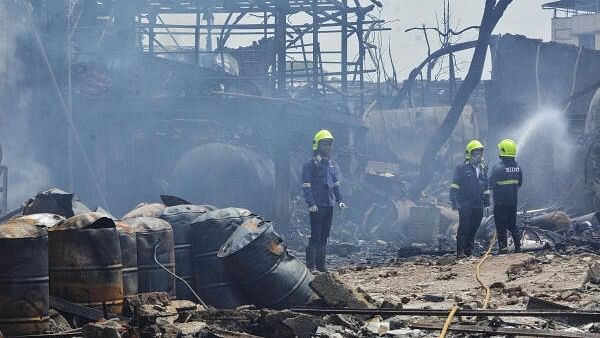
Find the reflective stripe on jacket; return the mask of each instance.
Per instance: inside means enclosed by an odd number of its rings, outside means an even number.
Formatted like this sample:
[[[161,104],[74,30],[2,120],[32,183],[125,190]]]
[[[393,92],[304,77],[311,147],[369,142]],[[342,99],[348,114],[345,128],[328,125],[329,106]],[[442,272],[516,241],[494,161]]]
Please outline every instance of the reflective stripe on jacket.
[[[327,159],[320,159],[317,157],[310,160],[303,165],[302,174],[302,186],[304,198],[308,206],[318,205],[319,206],[333,206],[335,201],[342,202],[342,196],[335,166],[331,160]]]
[[[477,174],[477,170],[471,163],[466,163],[456,167],[454,173],[453,180],[450,186],[450,198],[453,203],[459,203],[462,207],[477,208],[481,208],[489,205],[490,193],[487,176],[487,171],[485,165],[480,165],[479,176]]]
[[[493,192],[494,205],[517,206],[518,204],[518,190],[522,185],[522,170],[515,160],[511,158],[504,158],[501,162],[497,163],[492,169],[489,180],[490,186]]]

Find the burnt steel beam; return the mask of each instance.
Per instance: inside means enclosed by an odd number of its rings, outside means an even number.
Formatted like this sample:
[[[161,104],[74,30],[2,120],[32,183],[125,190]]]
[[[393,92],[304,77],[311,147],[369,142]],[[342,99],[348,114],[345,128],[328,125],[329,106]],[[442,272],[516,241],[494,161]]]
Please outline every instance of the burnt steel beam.
[[[80,317],[87,320],[96,321],[105,318],[104,311],[80,305],[54,296],[49,296],[49,303],[50,307],[60,312],[66,313]],[[107,319],[114,318],[118,318],[122,320],[128,320],[128,317],[119,316],[107,310]]]
[[[447,329],[450,331],[469,333],[480,333],[497,335],[498,334],[513,336],[544,337],[573,338],[596,338],[600,337],[600,334],[594,333],[574,332],[570,332],[553,330],[533,329],[498,327],[493,327],[473,325],[452,325]],[[433,330],[442,330],[444,324],[409,324],[409,327],[414,329]]]
[[[495,316],[518,317],[554,317],[558,316],[569,317],[589,318],[594,321],[600,318],[600,312],[586,311],[545,310],[508,310],[468,309],[459,309],[455,316]],[[333,314],[373,315],[399,315],[422,316],[436,316],[447,317],[450,310],[440,309],[372,309],[342,308],[338,309],[334,308],[292,308],[291,311],[316,315]]]
[[[206,29],[209,27],[215,29],[252,29],[261,30],[265,28],[270,29],[276,28],[276,24],[271,23],[271,24],[258,23],[254,24],[219,24],[209,25],[203,24],[198,26],[194,25],[174,24],[159,24],[151,25],[147,23],[138,24],[139,27],[146,28],[151,27],[155,29],[194,29],[198,27],[202,29]],[[330,20],[323,21],[319,21],[319,27],[338,27],[340,26],[339,22],[326,22]],[[306,28],[310,30],[303,33],[312,32],[312,24],[304,24],[300,25],[287,25],[288,28]],[[367,20],[362,22],[365,25],[385,23],[385,20]],[[349,26],[357,25],[359,22],[348,22]],[[385,30],[383,27],[378,30]]]

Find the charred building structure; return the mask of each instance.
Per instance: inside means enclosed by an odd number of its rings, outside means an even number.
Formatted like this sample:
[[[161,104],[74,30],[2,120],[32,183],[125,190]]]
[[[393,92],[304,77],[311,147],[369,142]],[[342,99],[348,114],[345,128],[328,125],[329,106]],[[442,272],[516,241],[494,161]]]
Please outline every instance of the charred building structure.
[[[281,0],[277,1],[196,0],[76,1],[48,1],[11,1],[4,4],[4,14],[16,23],[2,26],[3,38],[11,43],[9,68],[13,75],[5,79],[7,108],[10,116],[23,118],[29,140],[22,150],[42,162],[51,183],[75,191],[86,201],[120,213],[130,208],[136,201],[147,200],[160,193],[178,194],[197,202],[248,207],[285,224],[288,216],[290,191],[299,190],[296,177],[302,161],[310,156],[310,138],[316,129],[331,128],[337,136],[337,159],[345,176],[357,175],[364,129],[361,119],[368,93],[365,76],[374,72],[364,57],[371,46],[364,37],[386,28],[371,13],[375,6],[368,1]]]

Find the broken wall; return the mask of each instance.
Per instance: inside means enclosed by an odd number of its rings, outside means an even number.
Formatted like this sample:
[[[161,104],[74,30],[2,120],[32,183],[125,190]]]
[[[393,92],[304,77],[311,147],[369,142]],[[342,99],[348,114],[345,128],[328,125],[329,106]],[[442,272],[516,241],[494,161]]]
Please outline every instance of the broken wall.
[[[492,78],[486,88],[486,94],[489,122],[489,144],[496,144],[503,138],[515,138],[519,144],[517,159],[524,170],[524,186],[521,192],[521,202],[526,202],[528,209],[556,203],[580,211],[586,211],[592,207],[582,179],[584,150],[581,146],[586,113],[594,91],[585,92],[600,79],[600,52],[552,42],[547,43],[515,35],[504,35],[494,39],[492,43]],[[497,149],[489,148],[488,157],[493,164]],[[570,95],[586,92],[568,104]]]
[[[449,109],[449,106],[435,106],[433,107],[419,107],[403,109],[385,110],[374,110],[367,113],[364,118],[365,124],[369,129],[367,133],[367,146],[372,159],[389,162],[391,158],[395,157],[403,169],[417,169],[422,155],[426,148],[429,141],[444,119]],[[463,111],[456,127],[441,153],[445,163],[451,166],[461,163],[464,159],[464,154],[462,150],[468,141],[479,136],[479,117],[472,105],[467,105]],[[381,156],[384,151],[390,152],[394,156]]]

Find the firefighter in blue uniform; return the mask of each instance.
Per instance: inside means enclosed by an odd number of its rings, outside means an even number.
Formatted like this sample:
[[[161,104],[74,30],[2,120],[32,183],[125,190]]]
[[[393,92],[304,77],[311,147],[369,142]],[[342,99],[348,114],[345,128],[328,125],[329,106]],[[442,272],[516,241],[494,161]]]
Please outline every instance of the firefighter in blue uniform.
[[[510,139],[505,139],[498,144],[500,161],[492,169],[489,180],[490,186],[493,192],[494,212],[499,248],[499,252],[502,254],[508,253],[507,240],[507,230],[511,233],[515,248],[515,252],[519,252],[521,245],[521,235],[516,226],[516,217],[518,201],[518,191],[522,184],[522,170],[515,159],[516,155],[517,147],[516,143]]]
[[[464,164],[460,165],[455,168],[453,180],[450,189],[450,199],[452,203],[452,208],[459,211],[459,225],[457,233],[457,256],[462,257],[471,255],[473,250],[475,237],[477,231],[480,225],[484,211],[488,212],[490,192],[488,185],[487,173],[487,169],[482,161],[484,146],[479,140],[471,140],[466,147],[466,159]]]
[[[311,235],[308,246],[306,249],[306,257],[307,265],[311,270],[316,269],[320,271],[326,271],[325,262],[327,241],[330,233],[333,213],[333,208],[336,203],[340,210],[345,208],[346,204],[343,201],[336,169],[330,157],[333,140],[333,136],[329,130],[320,130],[314,136],[312,145],[313,153],[313,158],[303,165],[302,174],[302,182],[303,194],[309,210],[311,227]]]

